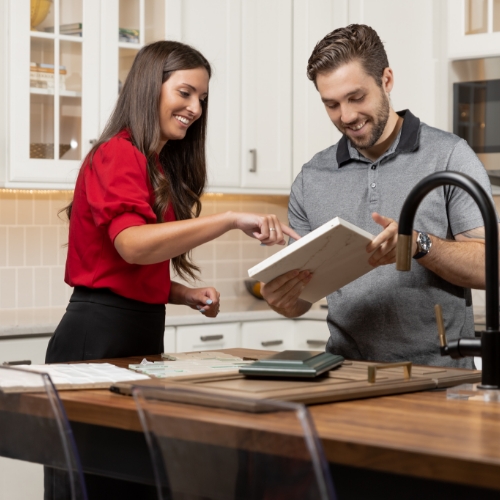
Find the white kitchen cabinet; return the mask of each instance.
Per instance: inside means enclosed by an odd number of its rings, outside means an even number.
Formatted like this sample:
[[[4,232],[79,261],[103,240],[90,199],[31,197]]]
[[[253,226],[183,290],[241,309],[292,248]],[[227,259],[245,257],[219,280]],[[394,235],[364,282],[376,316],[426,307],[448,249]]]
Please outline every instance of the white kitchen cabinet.
[[[292,94],[293,0],[210,0],[167,0],[167,37],[191,44],[202,52],[212,65],[213,73],[210,85],[207,149],[209,190],[224,192],[252,192],[288,194],[292,179]]]
[[[324,351],[327,342],[330,336],[329,330],[325,318],[325,320],[306,320],[298,319],[294,321],[294,349],[299,350],[307,350]]]
[[[206,350],[215,350],[239,347],[241,346],[240,323],[222,323],[218,324],[181,326],[176,327],[176,352],[184,352]]]
[[[295,321],[290,319],[277,319],[279,320],[257,321],[243,322],[241,328],[241,347],[253,349],[275,350],[277,351],[290,350],[294,350],[294,325]]]
[[[99,17],[94,15],[99,9],[99,0],[54,0],[47,15],[37,26],[30,28],[30,0],[5,0],[0,8],[3,26],[0,33],[2,50],[2,73],[0,113],[2,124],[0,128],[2,135],[0,142],[0,184],[7,187],[36,188],[48,187],[65,188],[72,187],[82,158],[88,150],[89,142],[98,133],[98,97],[99,87],[98,72],[92,69],[100,53],[98,33]],[[62,25],[84,26],[83,37],[77,32],[63,32]]]
[[[174,327],[165,327],[164,340],[164,351],[162,352],[168,353],[172,353],[177,352],[176,349],[176,328]]]
[[[51,336],[45,336],[43,337],[34,337],[10,339],[4,340],[0,338],[0,364],[5,362],[22,361],[30,360],[32,364],[45,364],[45,356],[50,337]]]
[[[30,0],[6,0],[0,3],[0,60],[3,70],[0,79],[0,186],[22,188],[46,188],[67,189],[73,187],[81,162],[104,126],[115,104],[120,83],[124,81],[137,52],[145,43],[165,38],[165,0],[50,0],[47,17],[40,17],[34,27],[30,26]],[[119,38],[119,28],[129,29],[130,38]]]
[[[293,21],[293,0],[243,0],[242,17],[242,155],[242,186],[246,188],[289,189],[292,179],[292,157],[291,152],[292,130],[292,87]]]
[[[500,55],[500,3],[496,0],[447,0],[448,16],[448,57],[455,60],[498,56]]]

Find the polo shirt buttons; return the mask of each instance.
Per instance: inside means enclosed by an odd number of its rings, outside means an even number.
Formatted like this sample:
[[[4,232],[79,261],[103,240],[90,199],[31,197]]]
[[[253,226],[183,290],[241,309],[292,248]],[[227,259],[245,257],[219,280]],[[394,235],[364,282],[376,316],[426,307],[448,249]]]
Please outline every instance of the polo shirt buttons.
[[[377,169],[376,168],[376,165],[372,165],[371,168],[373,170]]]
[[[371,188],[375,188],[376,187],[376,183],[372,182],[374,183],[371,183]]]

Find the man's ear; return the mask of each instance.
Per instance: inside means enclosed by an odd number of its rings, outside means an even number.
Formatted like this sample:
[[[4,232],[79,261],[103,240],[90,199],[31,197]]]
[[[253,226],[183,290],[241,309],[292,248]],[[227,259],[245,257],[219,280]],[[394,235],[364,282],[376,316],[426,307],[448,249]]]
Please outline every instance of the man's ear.
[[[382,86],[385,92],[390,93],[394,85],[394,75],[392,69],[388,67],[384,69],[382,76]]]

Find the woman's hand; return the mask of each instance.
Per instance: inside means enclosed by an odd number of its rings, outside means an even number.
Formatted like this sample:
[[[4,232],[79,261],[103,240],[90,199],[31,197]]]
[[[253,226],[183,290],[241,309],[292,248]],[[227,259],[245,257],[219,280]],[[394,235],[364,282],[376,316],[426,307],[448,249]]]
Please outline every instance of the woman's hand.
[[[277,216],[273,214],[260,214],[236,212],[230,213],[234,218],[234,227],[241,230],[249,236],[258,239],[262,244],[270,246],[275,244],[286,245],[284,235],[288,235],[297,241],[301,237],[292,229],[286,225],[280,222]]]
[[[220,306],[220,295],[215,288],[211,287],[197,288],[191,288],[176,282],[172,282],[169,300],[169,303],[185,305],[197,310],[201,313],[208,317],[215,317],[218,315]]]

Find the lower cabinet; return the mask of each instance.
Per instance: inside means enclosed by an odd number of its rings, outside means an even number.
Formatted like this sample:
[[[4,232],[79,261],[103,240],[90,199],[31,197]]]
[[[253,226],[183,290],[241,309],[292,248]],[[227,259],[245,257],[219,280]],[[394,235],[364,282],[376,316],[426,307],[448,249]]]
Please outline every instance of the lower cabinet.
[[[238,347],[279,351],[288,350],[323,350],[329,337],[329,331],[325,320],[285,319],[223,323],[217,323],[210,325],[169,326],[165,328],[164,343],[164,352],[182,352],[221,349]]]
[[[294,349],[299,350],[316,350],[323,351],[330,335],[326,320],[304,320],[298,319],[294,321]]]
[[[204,325],[180,326],[176,327],[176,352],[197,351],[203,350],[224,349],[237,347],[241,347],[240,336],[240,323],[218,323],[220,324]]]
[[[43,364],[45,361],[45,356],[50,337],[49,335],[42,337],[34,337],[10,339],[4,340],[0,338],[0,364],[7,362],[31,361],[31,364]]]
[[[165,327],[164,340],[164,351],[162,352],[169,353],[173,353],[177,352],[176,345],[176,328],[174,327]]]
[[[241,324],[241,347],[254,349],[277,350],[275,351],[291,350],[295,349],[294,344],[294,325],[295,321],[291,319],[284,319],[282,320],[245,322]]]

